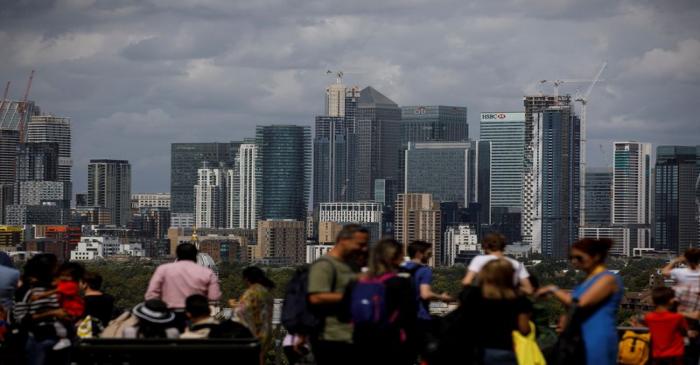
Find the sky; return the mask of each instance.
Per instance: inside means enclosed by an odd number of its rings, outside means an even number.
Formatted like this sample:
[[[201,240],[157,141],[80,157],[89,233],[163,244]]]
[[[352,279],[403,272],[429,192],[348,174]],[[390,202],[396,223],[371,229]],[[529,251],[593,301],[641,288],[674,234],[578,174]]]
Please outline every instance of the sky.
[[[479,112],[521,111],[523,94],[552,93],[552,86],[539,84],[542,79],[592,79],[604,61],[608,67],[588,98],[588,166],[611,166],[612,141],[636,140],[655,144],[700,145],[700,121],[697,105],[700,101],[700,4],[695,0],[498,0],[469,1],[461,0],[248,0],[1,0],[0,13],[0,83],[12,82],[10,94],[14,99],[22,96],[30,70],[36,70],[30,96],[44,112],[72,119],[74,191],[85,191],[88,160],[98,158],[127,159],[132,163],[132,192],[170,191],[170,143],[179,142],[232,141],[254,136],[257,124],[283,123],[313,125],[314,116],[323,113],[324,88],[335,80],[325,70],[343,70],[346,85],[373,86],[400,105],[467,105],[471,137],[478,138]],[[585,93],[588,83],[564,83],[559,93]]]

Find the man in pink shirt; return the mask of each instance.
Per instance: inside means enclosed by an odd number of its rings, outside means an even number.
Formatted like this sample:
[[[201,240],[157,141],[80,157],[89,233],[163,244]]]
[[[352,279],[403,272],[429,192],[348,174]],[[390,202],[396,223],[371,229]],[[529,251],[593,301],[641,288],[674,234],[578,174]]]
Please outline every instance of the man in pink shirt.
[[[180,312],[184,311],[186,298],[195,294],[203,295],[211,302],[219,300],[221,296],[217,275],[211,270],[196,263],[197,249],[193,244],[183,243],[176,247],[177,262],[160,265],[156,270],[151,279],[144,299],[159,299],[165,302],[170,309]]]

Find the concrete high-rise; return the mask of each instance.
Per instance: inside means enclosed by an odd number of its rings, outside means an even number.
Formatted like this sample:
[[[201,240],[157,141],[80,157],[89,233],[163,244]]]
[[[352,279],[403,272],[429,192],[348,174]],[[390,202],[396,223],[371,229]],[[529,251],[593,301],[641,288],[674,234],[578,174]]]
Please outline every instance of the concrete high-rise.
[[[27,143],[19,145],[17,156],[17,174],[16,179],[18,182],[25,181],[58,181],[71,183],[69,181],[59,180],[59,147],[58,143],[43,142],[41,143]]]
[[[38,116],[32,116],[27,126],[27,142],[32,143],[56,143],[58,146],[58,162],[57,181],[66,182],[71,182],[72,155],[71,150],[71,123],[69,118],[58,117],[52,116],[40,115]]]
[[[419,143],[422,142],[463,142],[468,140],[467,107],[452,106],[435,105],[431,106],[401,106],[401,117],[402,145],[404,146],[409,142]]]
[[[257,242],[258,260],[266,264],[275,265],[296,265],[305,263],[306,249],[305,244],[306,240],[305,227],[304,221],[286,220],[263,220],[258,222],[257,233],[258,231]]]
[[[0,129],[0,184],[14,184],[16,177],[16,155],[19,143],[19,132],[15,130],[5,129]]]
[[[395,203],[395,214],[394,235],[397,241],[403,245],[405,250],[410,242],[417,240],[425,241],[432,244],[434,256],[430,264],[434,266],[436,262],[435,258],[442,258],[441,245],[441,214],[439,201],[433,200],[431,194],[424,194],[409,193],[405,194],[399,194]]]
[[[586,227],[594,227],[609,226],[611,223],[611,210],[613,173],[610,169],[604,168],[599,169],[593,168],[589,168],[585,176],[586,182],[586,193],[585,197],[586,201],[586,210],[585,223]]]
[[[218,166],[222,163],[229,167],[233,166],[240,142],[231,142],[227,143],[175,143],[171,144],[171,208],[173,214],[194,214],[194,185],[197,184],[198,176],[198,169],[202,168],[204,163],[210,166]]]
[[[491,141],[491,165],[490,204],[493,211],[499,210],[499,214],[492,214],[492,216],[507,213],[520,212],[522,208],[523,171],[525,144],[525,113],[519,112],[489,112],[480,114],[480,141]]]
[[[236,167],[238,170],[238,185],[239,189],[237,197],[238,207],[238,222],[234,227],[249,229],[255,229],[257,221],[259,220],[259,214],[256,197],[256,193],[258,184],[256,178],[257,147],[253,140],[245,143],[241,144],[238,155],[236,159],[237,162]]]
[[[522,216],[523,241],[531,246],[533,251],[550,257],[563,258],[568,255],[569,247],[578,237],[580,198],[580,120],[574,113],[573,105],[568,102],[559,105],[546,107],[526,116],[526,145],[523,211]],[[528,119],[532,122],[532,130],[528,131]],[[528,142],[528,132],[533,139]],[[526,97],[526,111],[528,106]]]
[[[195,198],[195,225],[199,228],[225,228],[227,224],[227,175],[231,170],[222,166],[219,168],[209,168],[205,167],[198,170],[198,183],[194,186]]]
[[[18,131],[20,120],[20,111],[22,103],[21,101],[4,100],[0,100],[0,130],[11,130]],[[39,115],[40,113],[40,108],[32,101],[28,101],[26,105],[23,117],[25,128],[26,128],[32,116]]]
[[[373,88],[367,87],[360,91],[355,119],[355,128],[356,140],[354,152],[355,156],[354,160],[357,167],[351,177],[351,182],[353,191],[352,198],[356,201],[373,200],[374,185],[375,179],[400,179],[399,172],[399,156],[401,136],[401,111],[397,104]]]
[[[383,204],[376,202],[329,202],[327,203],[321,203],[319,207],[319,224],[326,222],[334,222],[342,225],[352,223],[361,225],[369,230],[372,241],[382,238],[383,216]]]
[[[649,225],[651,220],[650,190],[651,186],[651,144],[636,142],[614,142],[614,148],[613,181],[611,215],[611,224],[616,225]]]
[[[257,127],[256,132],[257,157],[256,162],[256,170],[257,192],[256,201],[259,208],[261,219],[265,220],[274,219],[290,219],[305,222],[308,208],[311,172],[311,137],[310,128],[306,126],[288,125],[267,125]]]
[[[655,240],[654,247],[658,250],[669,250],[677,254],[681,254],[690,247],[697,247],[699,226],[696,217],[698,210],[698,185],[700,178],[700,146],[658,146],[657,151],[655,170],[654,236]]]
[[[88,205],[102,207],[110,209],[112,214],[112,224],[123,227],[127,226],[130,216],[131,174],[131,167],[128,161],[124,160],[99,159],[90,161],[88,168]]]

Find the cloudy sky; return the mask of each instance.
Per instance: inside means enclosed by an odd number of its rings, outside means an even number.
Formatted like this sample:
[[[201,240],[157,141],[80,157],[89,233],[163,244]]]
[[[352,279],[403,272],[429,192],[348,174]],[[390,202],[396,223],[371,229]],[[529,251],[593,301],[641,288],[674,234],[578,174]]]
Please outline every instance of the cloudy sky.
[[[37,71],[31,94],[45,112],[72,117],[75,191],[85,190],[88,159],[95,158],[129,159],[133,167],[133,191],[169,191],[170,142],[237,140],[254,135],[255,124],[277,122],[312,125],[313,117],[322,111],[324,86],[334,81],[325,70],[346,70],[346,84],[371,85],[401,105],[428,104],[466,105],[469,109],[470,134],[478,137],[478,112],[521,110],[523,94],[540,92],[539,79],[591,78],[604,60],[609,63],[602,82],[594,89],[589,105],[589,146],[590,166],[609,166],[613,140],[638,140],[661,144],[700,144],[700,3],[696,0],[496,0],[343,0],[1,0],[0,13],[0,82],[12,81],[11,96],[19,98],[31,68]],[[586,85],[564,85],[561,92],[584,90]]]

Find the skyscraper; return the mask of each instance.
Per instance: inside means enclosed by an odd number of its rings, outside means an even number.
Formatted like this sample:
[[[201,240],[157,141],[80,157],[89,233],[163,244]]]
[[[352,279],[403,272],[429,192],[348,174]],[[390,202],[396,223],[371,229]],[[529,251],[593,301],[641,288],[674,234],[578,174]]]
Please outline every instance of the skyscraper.
[[[532,143],[528,144],[526,139],[526,151],[532,154],[526,157],[524,187],[526,193],[522,220],[523,240],[531,246],[533,251],[557,258],[562,258],[568,255],[569,245],[576,240],[578,235],[580,196],[580,119],[574,114],[573,105],[566,103],[562,105],[551,106],[537,112],[529,118],[526,116],[526,138],[528,130],[527,123],[528,118],[532,121]]]
[[[305,244],[306,240],[305,225],[303,221],[287,220],[261,220],[258,225],[257,248],[261,257],[258,258],[264,263],[274,265],[296,265],[305,263]]]
[[[396,240],[402,244],[405,250],[409,243],[415,240],[421,240],[431,243],[433,248],[434,256],[430,265],[434,266],[436,262],[435,258],[442,258],[441,245],[441,214],[439,201],[433,200],[431,194],[424,194],[408,193],[406,194],[399,194],[395,203],[395,222],[394,227]]]
[[[654,225],[655,249],[660,250],[669,250],[681,255],[687,248],[696,246],[698,242],[698,222],[696,218],[697,211],[696,188],[700,172],[700,147],[688,146],[657,146],[657,152],[655,170],[655,199],[654,210],[655,214]]]
[[[16,176],[16,155],[19,142],[19,132],[15,130],[5,129],[0,129],[0,184],[14,184]]]
[[[0,100],[0,129],[12,130],[17,131],[20,123],[20,107],[22,103],[21,101],[4,100]],[[32,116],[40,114],[40,108],[32,101],[28,101],[26,107],[23,118],[25,127],[27,126]]]
[[[129,223],[130,209],[131,183],[131,170],[129,162],[125,160],[119,160],[100,159],[96,160],[91,160],[88,169],[88,206],[98,206],[110,209],[112,213],[112,224],[120,226],[125,226]]]
[[[356,148],[354,161],[359,168],[355,169],[350,179],[353,189],[352,197],[356,201],[373,200],[374,180],[393,178],[399,180],[399,155],[401,135],[401,111],[397,104],[373,88],[367,87],[360,92],[355,119]]]
[[[435,105],[431,106],[401,106],[401,123],[402,145],[405,146],[409,142],[419,143],[422,142],[462,142],[468,140],[467,107],[452,106]]]
[[[257,126],[256,133],[257,156],[256,165],[257,194],[256,199],[262,219],[291,219],[304,222],[306,220],[311,172],[311,143],[310,128],[305,126],[288,125]]]
[[[198,183],[194,186],[195,198],[195,225],[199,228],[225,228],[227,224],[227,189],[228,175],[231,170],[221,166],[218,168],[210,168],[206,167],[198,169]]]
[[[171,208],[173,214],[183,213],[194,214],[194,186],[197,182],[198,178],[198,170],[206,163],[210,166],[219,166],[222,162],[227,166],[233,166],[240,142],[231,142],[227,143],[175,143],[171,144]]]
[[[71,183],[69,179],[68,181],[59,180],[59,147],[58,143],[53,143],[46,142],[42,143],[29,143],[21,144],[17,153],[17,174],[16,179],[18,182],[25,181],[58,181]]]
[[[612,188],[613,172],[605,168],[600,169],[590,168],[587,172],[585,177],[586,181],[586,210],[585,223],[587,227],[594,227],[609,226],[611,223],[611,214]]]
[[[614,142],[613,188],[612,192],[611,223],[615,225],[649,225],[651,218],[650,192],[651,182],[651,144],[636,142]]]
[[[237,158],[238,177],[239,181],[238,204],[238,215],[239,219],[238,224],[234,227],[249,229],[255,229],[259,216],[259,212],[257,209],[256,190],[258,185],[256,177],[257,145],[252,141],[241,144]]]
[[[27,142],[32,143],[56,143],[58,146],[58,164],[57,181],[66,182],[71,182],[71,169],[72,165],[71,142],[71,124],[69,118],[41,115],[43,116],[32,116],[27,126]]]
[[[513,112],[491,112],[481,113],[480,124],[480,141],[491,141],[491,168],[490,203],[493,211],[499,210],[499,214],[491,214],[497,216],[505,213],[520,212],[522,207],[523,172],[525,141],[525,113]]]
[[[314,209],[319,203],[326,202],[343,201],[347,200],[348,180],[348,159],[350,132],[343,117],[329,116],[317,116],[315,122],[315,132],[313,150],[314,162],[313,175],[313,193]]]

